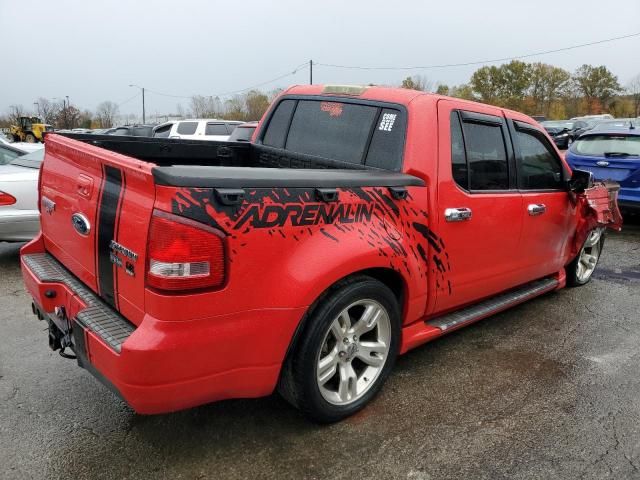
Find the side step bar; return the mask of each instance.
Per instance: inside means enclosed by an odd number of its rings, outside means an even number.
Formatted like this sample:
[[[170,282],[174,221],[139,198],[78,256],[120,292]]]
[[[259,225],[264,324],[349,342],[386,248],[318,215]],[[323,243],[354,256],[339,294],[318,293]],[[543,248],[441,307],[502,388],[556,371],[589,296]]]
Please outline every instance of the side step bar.
[[[428,326],[437,328],[443,332],[471,323],[499,312],[537,296],[555,289],[559,284],[558,279],[552,278],[547,278],[535,281],[502,294],[493,297],[465,308],[424,322]]]

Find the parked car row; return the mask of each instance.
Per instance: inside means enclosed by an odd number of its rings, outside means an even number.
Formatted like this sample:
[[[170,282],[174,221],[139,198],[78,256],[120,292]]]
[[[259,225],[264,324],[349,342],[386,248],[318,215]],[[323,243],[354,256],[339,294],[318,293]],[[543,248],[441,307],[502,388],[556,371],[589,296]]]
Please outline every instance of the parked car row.
[[[571,168],[585,170],[591,172],[596,180],[611,180],[619,183],[620,189],[618,197],[620,206],[627,210],[640,211],[640,132],[638,119],[617,119],[604,121],[580,136],[569,148],[565,157]]]
[[[582,134],[595,128],[601,128],[604,126],[629,126],[629,122],[634,121],[637,123],[639,119],[626,118],[616,119],[611,114],[602,114],[600,115],[589,115],[578,117],[574,117],[567,120],[545,120],[540,122],[559,148],[565,150]]]

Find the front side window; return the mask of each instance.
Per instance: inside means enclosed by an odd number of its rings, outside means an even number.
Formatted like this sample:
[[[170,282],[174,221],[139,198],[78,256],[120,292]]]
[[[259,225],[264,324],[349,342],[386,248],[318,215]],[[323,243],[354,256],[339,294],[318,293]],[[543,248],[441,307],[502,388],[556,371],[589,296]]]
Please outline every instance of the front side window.
[[[509,190],[509,181],[508,166],[505,143],[501,125],[493,124],[478,123],[471,121],[463,121],[463,131],[467,163],[469,171],[469,190]]]
[[[198,122],[179,122],[178,126],[177,131],[178,134],[187,135],[191,135],[195,134],[196,130],[197,130]]]
[[[551,152],[536,136],[525,131],[516,130],[515,136],[515,140],[519,154],[517,159],[518,179],[519,188],[526,190],[549,189],[563,189],[563,182],[562,167],[559,161]]]

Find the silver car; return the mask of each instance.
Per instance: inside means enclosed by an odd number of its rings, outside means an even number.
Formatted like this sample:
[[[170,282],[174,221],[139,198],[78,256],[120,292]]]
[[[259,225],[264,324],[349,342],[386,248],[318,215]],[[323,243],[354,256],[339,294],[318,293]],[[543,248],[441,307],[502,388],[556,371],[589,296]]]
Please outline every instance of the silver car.
[[[38,233],[40,226],[38,204],[38,184],[39,168],[44,156],[44,148],[24,155],[18,156],[0,165],[0,241],[26,241],[31,239]]]

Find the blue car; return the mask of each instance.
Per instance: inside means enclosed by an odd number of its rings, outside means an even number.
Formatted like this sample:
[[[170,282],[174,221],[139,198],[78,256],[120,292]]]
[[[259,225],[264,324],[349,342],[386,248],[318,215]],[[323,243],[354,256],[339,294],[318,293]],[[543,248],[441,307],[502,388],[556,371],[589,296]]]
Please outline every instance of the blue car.
[[[620,184],[619,201],[620,207],[640,211],[640,130],[633,121],[626,126],[615,126],[608,128],[600,128],[589,131],[582,135],[572,144],[565,157],[571,168],[586,170],[592,172],[596,180],[612,180]]]

